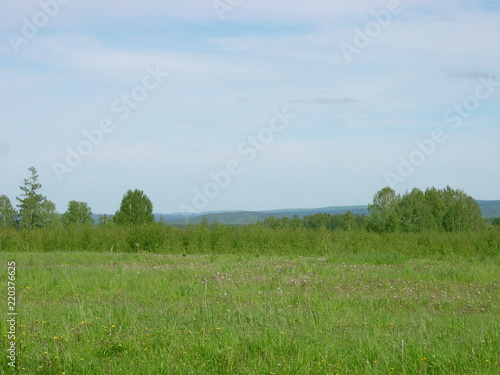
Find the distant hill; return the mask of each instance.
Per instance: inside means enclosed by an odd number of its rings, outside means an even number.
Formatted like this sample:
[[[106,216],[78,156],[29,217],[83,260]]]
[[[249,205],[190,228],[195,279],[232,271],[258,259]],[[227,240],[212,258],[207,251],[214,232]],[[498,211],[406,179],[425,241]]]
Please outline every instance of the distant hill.
[[[335,206],[322,208],[308,209],[286,209],[262,211],[235,211],[221,212],[189,213],[155,214],[155,219],[158,221],[162,220],[167,223],[175,225],[198,224],[205,218],[209,223],[217,222],[230,225],[238,225],[253,224],[272,216],[279,218],[297,216],[301,218],[321,213],[328,214],[343,214],[349,211],[355,214],[369,214],[367,205],[358,205],[356,206]],[[500,200],[491,201],[477,200],[485,219],[500,217]],[[94,214],[94,218],[97,222],[100,215]]]
[[[477,202],[479,205],[482,211],[484,219],[485,218],[495,218],[500,217],[500,200],[491,201],[477,200]]]
[[[161,215],[164,221],[177,225],[190,224],[198,224],[205,218],[209,223],[216,222],[232,225],[238,225],[253,224],[272,216],[277,218],[292,217],[296,215],[301,218],[321,213],[332,214],[342,214],[349,211],[355,214],[368,214],[367,206],[337,206],[331,207],[312,209],[287,209],[263,211],[244,211],[222,212],[211,213],[191,214],[181,215],[183,214],[165,214]]]
[[[355,214],[364,214],[368,215],[368,205],[358,205],[356,206],[335,206],[323,208],[311,209],[287,209],[267,211],[262,211],[270,216],[281,217],[290,217],[296,215],[300,217],[310,216],[321,213],[328,214],[343,214],[349,211]]]

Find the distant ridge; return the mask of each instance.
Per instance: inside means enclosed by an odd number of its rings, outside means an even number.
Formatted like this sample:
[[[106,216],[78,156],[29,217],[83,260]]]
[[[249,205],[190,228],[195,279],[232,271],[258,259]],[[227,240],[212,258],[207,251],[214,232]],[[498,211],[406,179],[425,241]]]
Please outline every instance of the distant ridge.
[[[477,202],[481,209],[484,218],[488,219],[500,217],[500,200],[487,201],[485,200],[477,200]]]
[[[155,216],[156,221],[164,220],[162,221],[175,225],[197,224],[206,219],[208,223],[218,222],[222,224],[233,225],[238,225],[253,224],[272,216],[279,218],[288,217],[292,217],[296,215],[300,218],[317,214],[343,214],[349,211],[355,214],[361,215],[363,214],[368,215],[368,205],[356,205],[352,206],[335,206],[320,208],[298,209],[283,209],[259,211],[224,211],[197,213],[188,213],[184,214],[180,213],[162,214],[156,213]],[[500,217],[500,200],[491,201],[477,200],[485,219]],[[100,215],[95,214],[94,217],[97,223]]]
[[[339,206],[311,209],[283,209],[259,211],[242,211],[214,212],[195,214],[181,214],[177,213],[173,214],[162,214],[161,216],[165,222],[178,225],[191,224],[197,224],[205,219],[210,223],[217,222],[230,225],[237,225],[254,224],[269,217],[275,217],[279,218],[288,217],[292,217],[296,215],[301,218],[321,213],[328,214],[343,214],[349,211],[355,214],[368,214],[367,206],[357,205],[359,206]],[[157,215],[159,220],[160,215]]]

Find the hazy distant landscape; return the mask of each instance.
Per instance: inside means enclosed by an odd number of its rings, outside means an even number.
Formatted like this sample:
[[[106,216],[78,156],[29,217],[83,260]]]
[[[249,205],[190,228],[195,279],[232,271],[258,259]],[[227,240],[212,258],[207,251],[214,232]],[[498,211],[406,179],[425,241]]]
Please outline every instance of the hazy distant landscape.
[[[189,213],[182,214],[178,213],[168,214],[161,214],[155,213],[155,220],[159,221],[162,220],[172,224],[181,225],[189,223],[194,224],[198,224],[205,218],[209,223],[216,222],[231,225],[235,225],[254,224],[269,217],[275,217],[279,218],[286,217],[290,218],[296,215],[301,218],[318,214],[344,214],[348,211],[357,215],[368,215],[368,205],[364,206],[339,206],[310,209],[287,209],[264,211],[250,212],[244,211],[201,213],[197,214]],[[477,200],[485,219],[491,219],[500,217],[500,200],[488,201]],[[94,218],[97,222],[101,215],[94,215]]]

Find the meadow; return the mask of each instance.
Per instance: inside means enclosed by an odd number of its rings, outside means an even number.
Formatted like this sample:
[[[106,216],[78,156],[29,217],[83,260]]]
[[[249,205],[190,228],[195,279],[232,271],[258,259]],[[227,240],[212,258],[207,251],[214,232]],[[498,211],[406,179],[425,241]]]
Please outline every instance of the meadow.
[[[390,235],[339,233],[276,239],[277,250],[256,251],[257,245],[237,246],[228,239],[231,251],[224,251],[223,241],[213,248],[210,234],[203,242],[191,233],[193,242],[155,252],[66,251],[62,252],[21,251],[0,253],[2,264],[12,261],[17,263],[18,368],[14,373],[62,375],[127,374],[472,374],[498,374],[500,370],[500,262],[497,231],[480,234]],[[12,373],[4,358],[1,367],[4,373]],[[6,267],[0,276],[2,285],[6,285],[7,273]],[[0,328],[7,333],[6,319],[1,319]]]

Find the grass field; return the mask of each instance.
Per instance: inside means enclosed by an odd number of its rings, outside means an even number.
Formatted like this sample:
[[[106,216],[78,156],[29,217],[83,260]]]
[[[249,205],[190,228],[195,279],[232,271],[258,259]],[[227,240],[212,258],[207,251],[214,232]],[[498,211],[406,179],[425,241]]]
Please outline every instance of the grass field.
[[[70,253],[0,253],[1,262],[16,261],[17,306],[18,372],[24,374],[289,374],[500,374],[500,287],[498,259],[425,258],[413,259],[380,253],[317,257],[283,256],[122,254],[74,252]],[[7,285],[7,267],[0,275],[1,285]],[[1,367],[5,373],[11,373],[4,354]],[[6,319],[1,319],[0,328],[7,333]]]

